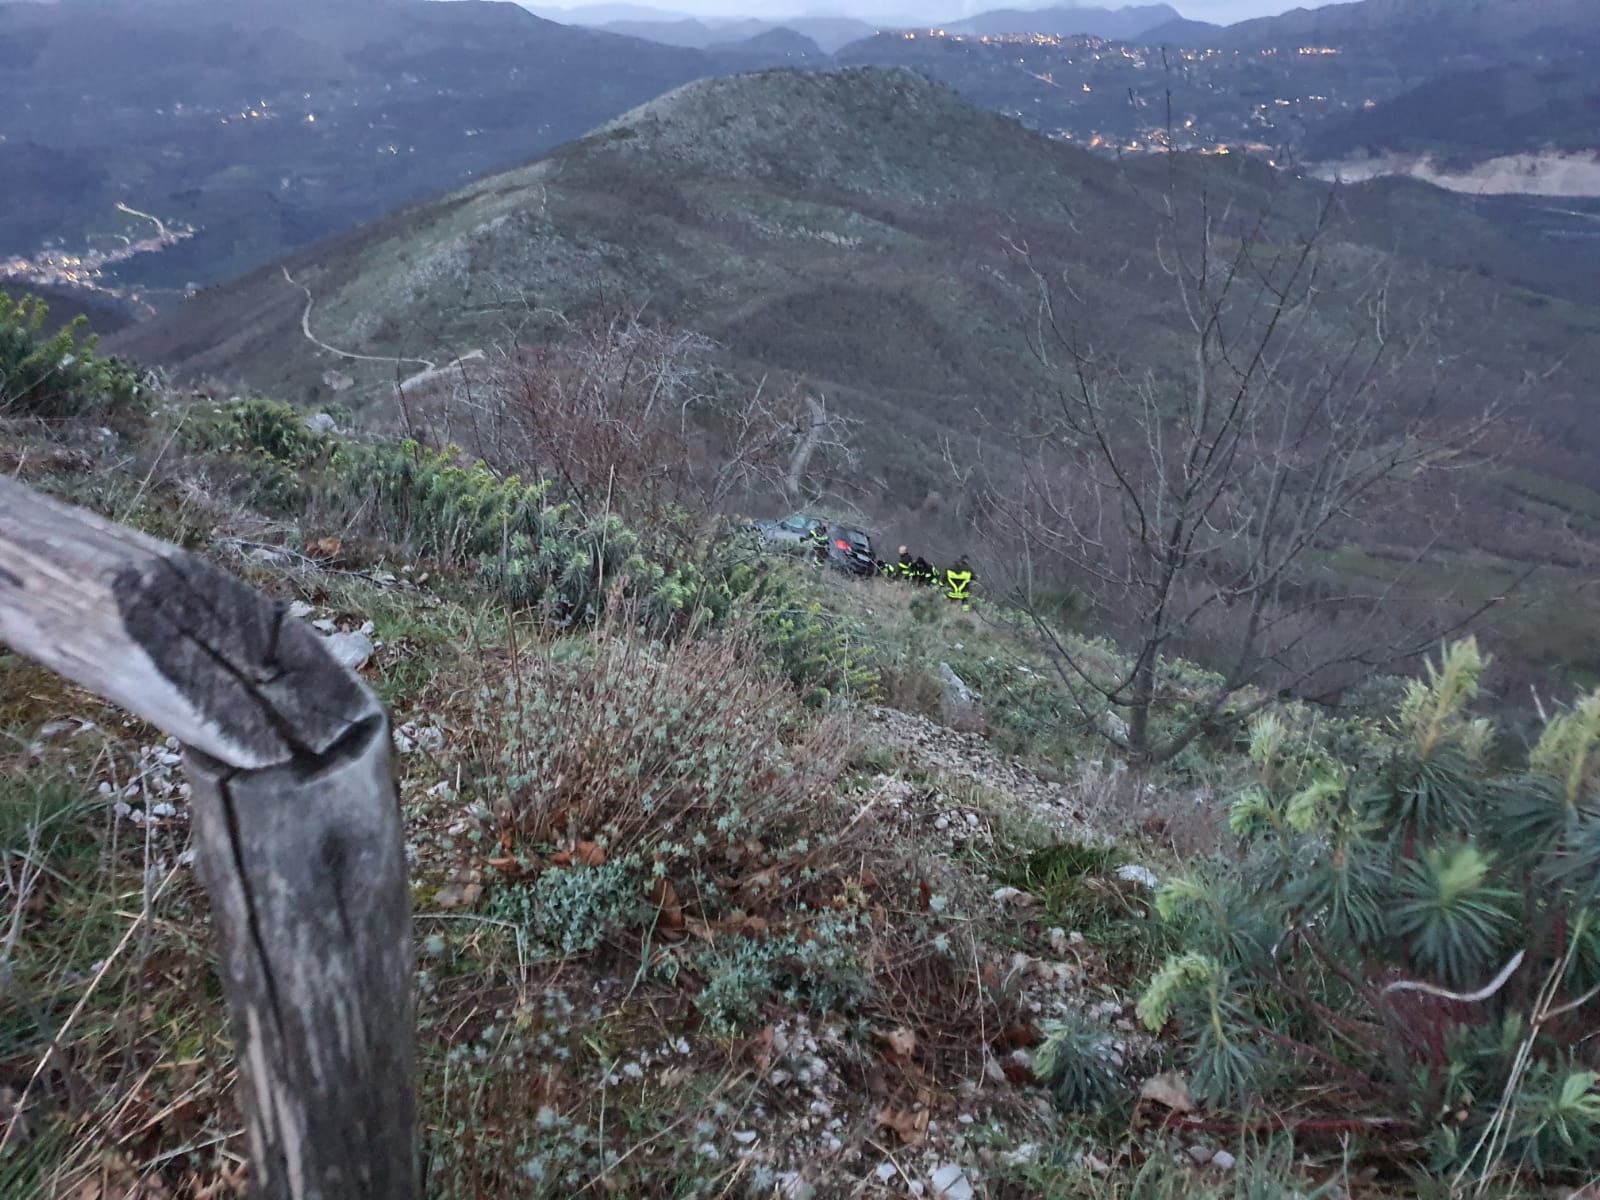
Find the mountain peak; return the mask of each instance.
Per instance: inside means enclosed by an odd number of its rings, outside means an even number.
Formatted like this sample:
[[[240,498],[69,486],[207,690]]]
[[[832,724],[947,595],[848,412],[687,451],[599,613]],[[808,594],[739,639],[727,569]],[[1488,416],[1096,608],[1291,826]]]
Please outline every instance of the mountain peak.
[[[729,175],[791,183],[811,182],[854,193],[891,193],[939,204],[956,195],[988,200],[1023,189],[1049,204],[1048,184],[1019,175],[1014,168],[1023,161],[1037,163],[1040,150],[1071,152],[1051,145],[1004,116],[972,107],[947,86],[904,68],[854,67],[824,72],[779,69],[696,81],[678,88],[618,118],[559,154],[580,156],[592,163],[616,158],[669,165],[684,176]],[[939,182],[938,195],[926,194],[930,179]]]

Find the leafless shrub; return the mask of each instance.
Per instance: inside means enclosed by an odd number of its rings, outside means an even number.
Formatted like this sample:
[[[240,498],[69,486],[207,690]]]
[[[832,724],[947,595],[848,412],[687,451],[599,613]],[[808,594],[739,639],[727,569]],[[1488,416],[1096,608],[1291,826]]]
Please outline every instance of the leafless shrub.
[[[701,335],[652,326],[634,311],[574,320],[553,316],[550,336],[537,346],[519,347],[503,355],[482,387],[457,387],[446,415],[455,434],[495,469],[549,477],[585,507],[627,507],[637,512],[659,512],[671,504],[719,513],[735,502],[756,500],[800,507],[829,492],[852,461],[850,422],[828,407],[827,398],[798,383],[763,380],[751,388],[724,368],[717,344]]]

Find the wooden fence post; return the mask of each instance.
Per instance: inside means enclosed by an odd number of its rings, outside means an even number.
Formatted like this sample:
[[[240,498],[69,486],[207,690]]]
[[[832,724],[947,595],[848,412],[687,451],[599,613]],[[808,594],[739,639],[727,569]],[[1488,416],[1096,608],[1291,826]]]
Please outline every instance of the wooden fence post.
[[[414,1080],[413,947],[402,830],[387,715],[373,693],[330,655],[312,630],[245,584],[180,550],[0,478],[0,641],[175,736],[184,744],[199,874],[213,902],[248,1128],[253,1195],[267,1200],[410,1200],[417,1195]]]

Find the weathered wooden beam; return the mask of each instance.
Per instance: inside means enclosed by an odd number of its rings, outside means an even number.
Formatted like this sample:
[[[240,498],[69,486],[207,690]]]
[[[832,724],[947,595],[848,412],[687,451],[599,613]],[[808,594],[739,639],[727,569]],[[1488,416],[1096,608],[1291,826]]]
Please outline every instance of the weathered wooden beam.
[[[413,960],[408,884],[387,714],[369,690],[327,652],[318,636],[279,604],[186,552],[0,479],[0,641],[167,731],[185,744],[199,872],[214,905],[227,999],[235,1033],[252,1159],[252,1193],[267,1200],[405,1200],[416,1195]]]

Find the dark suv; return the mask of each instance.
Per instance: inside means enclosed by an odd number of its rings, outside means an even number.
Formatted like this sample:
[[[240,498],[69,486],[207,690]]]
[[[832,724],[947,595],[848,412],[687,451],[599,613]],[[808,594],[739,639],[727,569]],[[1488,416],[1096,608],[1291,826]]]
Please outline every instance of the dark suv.
[[[865,532],[850,526],[834,525],[829,527],[828,565],[851,574],[864,575],[874,575],[877,569],[870,537]]]

